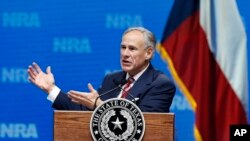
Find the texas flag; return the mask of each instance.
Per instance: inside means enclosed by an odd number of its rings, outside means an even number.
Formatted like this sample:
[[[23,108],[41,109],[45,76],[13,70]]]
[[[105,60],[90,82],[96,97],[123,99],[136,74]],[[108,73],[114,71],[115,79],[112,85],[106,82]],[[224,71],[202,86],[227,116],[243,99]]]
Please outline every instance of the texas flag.
[[[236,0],[175,0],[173,7],[168,20],[160,46],[158,46],[158,50],[170,68],[172,75],[183,94],[185,95],[194,111],[195,117],[194,133],[196,141],[229,141],[229,129],[231,124],[247,124],[248,101],[247,66],[247,62],[246,33],[237,7]]]

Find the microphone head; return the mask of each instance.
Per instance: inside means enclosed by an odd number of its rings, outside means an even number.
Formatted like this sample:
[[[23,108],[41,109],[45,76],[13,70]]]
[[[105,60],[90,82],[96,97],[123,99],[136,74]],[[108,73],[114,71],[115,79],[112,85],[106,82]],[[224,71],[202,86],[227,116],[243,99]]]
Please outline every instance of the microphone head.
[[[115,79],[113,79],[113,83],[118,86],[118,85],[122,85],[121,86],[127,83],[127,80],[124,79],[124,80],[119,81]]]
[[[121,90],[126,92],[128,95],[129,96],[132,98],[132,103],[133,101],[136,105],[136,102],[140,99],[138,98],[134,98],[134,96],[132,95],[127,91],[122,88],[122,85],[126,84],[128,81],[125,79],[124,79],[120,81],[119,81],[115,79],[113,79],[113,83],[118,86]]]

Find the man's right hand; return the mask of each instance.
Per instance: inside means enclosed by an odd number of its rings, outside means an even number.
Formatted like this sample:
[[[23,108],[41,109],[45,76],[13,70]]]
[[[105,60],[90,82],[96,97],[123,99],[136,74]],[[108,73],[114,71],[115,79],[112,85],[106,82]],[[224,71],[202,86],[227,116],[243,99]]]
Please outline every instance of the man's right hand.
[[[47,67],[46,72],[46,73],[42,71],[40,67],[34,62],[33,62],[31,66],[30,64],[27,70],[29,77],[28,76],[29,81],[36,85],[38,87],[43,90],[47,93],[49,94],[49,93],[55,86],[55,80],[53,74],[51,72],[51,67],[49,66]]]

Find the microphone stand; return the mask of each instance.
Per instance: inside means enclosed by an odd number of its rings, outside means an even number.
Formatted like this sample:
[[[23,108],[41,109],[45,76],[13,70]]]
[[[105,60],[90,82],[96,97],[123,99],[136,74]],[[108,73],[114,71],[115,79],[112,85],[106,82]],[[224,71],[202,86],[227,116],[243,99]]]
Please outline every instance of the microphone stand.
[[[95,100],[93,110],[97,107],[96,104],[97,104],[97,100],[102,96],[107,94],[121,87],[120,85],[122,84],[119,84],[118,86],[114,88],[99,95]]]
[[[135,104],[137,103],[135,102],[139,99],[135,100],[137,99],[131,94],[127,91],[122,88],[122,84],[123,86],[126,82],[127,84],[127,81],[123,81],[119,82],[118,81],[114,79],[113,81],[115,85],[116,84],[118,86],[114,88],[99,95],[95,100],[93,110],[96,109],[97,105],[95,104],[97,104],[97,100],[102,96],[107,94],[119,88],[123,91],[127,93],[132,99],[131,101]]]

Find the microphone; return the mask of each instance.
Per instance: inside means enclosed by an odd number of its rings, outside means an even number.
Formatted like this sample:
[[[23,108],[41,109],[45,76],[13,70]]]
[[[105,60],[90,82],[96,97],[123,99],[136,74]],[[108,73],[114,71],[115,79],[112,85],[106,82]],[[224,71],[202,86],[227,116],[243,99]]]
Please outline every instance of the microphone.
[[[120,82],[115,79],[113,80],[114,84],[116,84],[120,89],[128,94],[128,96],[129,96],[133,99],[131,101],[135,103],[136,105],[136,101],[139,99],[137,98],[136,98],[130,93],[121,87],[123,86],[119,84],[121,84],[122,83],[118,83]],[[123,84],[123,85],[127,83],[127,81],[126,79],[126,83]]]
[[[97,100],[104,95],[108,94],[109,93],[114,91],[119,88],[122,88],[123,85],[127,83],[127,80],[123,80],[119,83],[116,79],[116,81],[113,80],[113,84],[114,82],[117,86],[116,87],[105,92],[101,94],[99,94],[99,95],[95,100],[94,106],[93,109],[93,111],[96,107]]]

